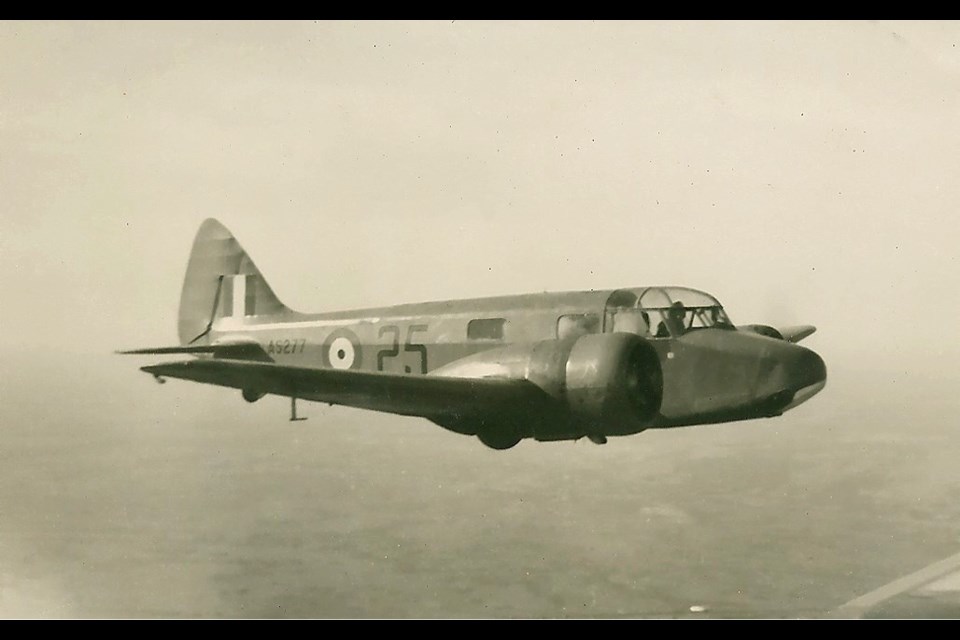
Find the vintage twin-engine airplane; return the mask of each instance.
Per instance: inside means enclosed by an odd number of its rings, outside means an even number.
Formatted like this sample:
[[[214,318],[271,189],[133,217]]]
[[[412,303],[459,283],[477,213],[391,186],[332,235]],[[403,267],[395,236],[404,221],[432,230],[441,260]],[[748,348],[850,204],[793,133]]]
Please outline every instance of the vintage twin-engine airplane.
[[[776,416],[812,397],[825,386],[826,367],[817,353],[794,344],[815,331],[812,325],[779,329],[763,325],[734,326],[717,300],[706,293],[682,287],[647,287],[601,291],[547,293],[401,305],[384,308],[316,314],[297,313],[282,304],[235,238],[217,220],[205,220],[193,244],[182,291],[179,314],[180,346],[125,351],[134,354],[191,354],[197,359],[141,367],[162,382],[165,376],[236,388],[250,403],[269,393],[291,398],[291,419],[296,419],[296,398],[425,418],[453,432],[476,436],[489,447],[506,450],[526,437],[542,441],[588,439],[602,445],[608,436],[632,435],[645,430]]]

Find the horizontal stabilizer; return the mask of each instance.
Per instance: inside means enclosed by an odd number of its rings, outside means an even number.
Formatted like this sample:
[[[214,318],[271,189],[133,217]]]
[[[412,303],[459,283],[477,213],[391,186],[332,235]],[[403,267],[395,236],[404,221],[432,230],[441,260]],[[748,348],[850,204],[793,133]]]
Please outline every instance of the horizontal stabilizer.
[[[233,341],[206,345],[192,345],[136,349],[116,352],[125,355],[155,355],[186,354],[197,355],[212,354],[214,358],[267,362],[273,362],[272,358],[266,353],[260,344],[254,341]]]
[[[140,368],[153,376],[176,378],[252,391],[256,393],[280,395],[405,415],[425,416],[462,415],[489,411],[495,407],[515,411],[534,406],[539,407],[550,399],[541,389],[529,381],[491,378],[474,379],[364,372],[351,370],[296,367],[271,363],[203,359],[153,365]]]
[[[218,347],[211,345],[197,345],[195,346],[180,346],[168,347],[146,348],[122,351],[118,351],[117,354],[128,355],[157,354],[202,354],[215,353]]]
[[[798,342],[814,333],[816,331],[816,327],[811,325],[800,325],[781,328],[779,330],[784,340],[794,343]]]

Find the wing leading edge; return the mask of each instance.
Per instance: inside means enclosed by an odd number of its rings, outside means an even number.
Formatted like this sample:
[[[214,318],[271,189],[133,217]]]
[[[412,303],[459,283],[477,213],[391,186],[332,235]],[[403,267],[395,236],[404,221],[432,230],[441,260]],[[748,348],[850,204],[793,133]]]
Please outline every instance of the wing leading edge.
[[[549,402],[549,396],[533,383],[525,380],[498,378],[460,378],[437,376],[418,376],[365,372],[349,370],[296,367],[264,362],[218,359],[201,359],[144,366],[142,370],[155,376],[175,378],[240,389],[404,415],[428,417],[480,415],[501,409],[531,408]]]

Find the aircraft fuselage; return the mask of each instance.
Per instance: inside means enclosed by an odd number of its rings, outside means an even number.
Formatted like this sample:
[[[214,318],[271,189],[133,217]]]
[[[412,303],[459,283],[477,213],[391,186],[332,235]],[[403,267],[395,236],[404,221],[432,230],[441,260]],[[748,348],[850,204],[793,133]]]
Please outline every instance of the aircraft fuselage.
[[[222,317],[212,326],[211,340],[254,340],[268,357],[278,363],[292,366],[347,369],[410,375],[441,375],[452,366],[456,373],[470,373],[457,363],[515,346],[624,330],[614,327],[609,299],[625,292],[641,293],[645,288],[627,290],[550,293],[400,305],[392,307],[319,314],[290,313],[280,317],[236,314]],[[681,335],[657,337],[650,331],[633,331],[653,345],[662,370],[663,387],[662,402],[657,416],[644,426],[628,425],[621,429],[607,427],[603,435],[626,435],[646,429],[731,421],[776,416],[822,389],[827,374],[822,360],[813,351],[789,342],[730,327],[705,327],[687,331]],[[579,425],[557,429],[564,416],[545,414],[552,425],[536,439],[557,439],[571,437]],[[589,321],[564,333],[563,318],[585,318]],[[536,428],[528,436],[537,437]]]
[[[454,432],[476,436],[491,448],[506,449],[523,439],[566,440],[588,437],[596,442],[645,430],[774,416],[801,403],[823,388],[826,378],[825,364],[814,352],[794,344],[816,330],[808,325],[778,329],[760,324],[735,327],[718,301],[707,293],[683,287],[645,287],[600,291],[544,293],[421,303],[319,314],[297,313],[281,302],[233,235],[215,219],[206,219],[197,232],[185,275],[178,318],[179,346],[130,350],[129,354],[188,355],[197,359],[140,367],[158,379],[170,377],[240,389],[244,399],[252,402],[267,394],[291,397],[291,419],[296,419],[296,398],[425,418]]]

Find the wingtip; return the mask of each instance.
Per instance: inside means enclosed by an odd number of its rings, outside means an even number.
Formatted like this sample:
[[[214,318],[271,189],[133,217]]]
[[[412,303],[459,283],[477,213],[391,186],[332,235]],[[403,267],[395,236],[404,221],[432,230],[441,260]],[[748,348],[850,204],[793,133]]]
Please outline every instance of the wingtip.
[[[801,325],[799,326],[786,327],[780,330],[785,340],[796,343],[811,335],[816,331],[816,327],[812,325]]]

